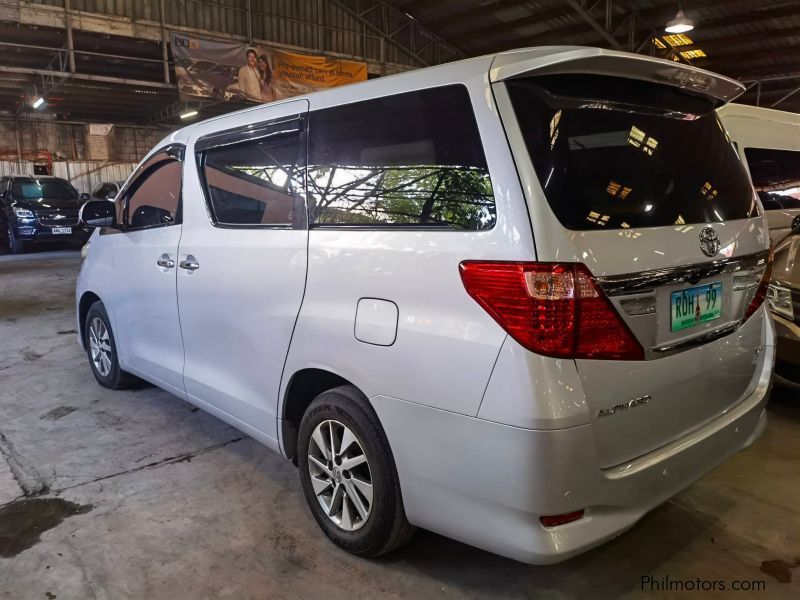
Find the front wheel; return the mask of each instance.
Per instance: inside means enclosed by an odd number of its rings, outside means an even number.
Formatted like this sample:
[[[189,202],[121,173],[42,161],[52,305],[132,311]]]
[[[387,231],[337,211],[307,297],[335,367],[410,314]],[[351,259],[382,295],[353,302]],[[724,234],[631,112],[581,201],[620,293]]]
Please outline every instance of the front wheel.
[[[107,313],[102,302],[97,301],[89,309],[85,323],[85,337],[84,342],[92,371],[99,384],[110,389],[124,389],[129,387],[137,381],[136,377],[122,370],[119,364],[115,340]]]
[[[395,549],[408,541],[415,530],[407,521],[393,458],[381,426],[364,396],[354,386],[342,386],[322,393],[311,403],[301,422],[298,439],[298,465],[303,489],[310,508],[319,526],[336,545],[356,555],[374,557]]]

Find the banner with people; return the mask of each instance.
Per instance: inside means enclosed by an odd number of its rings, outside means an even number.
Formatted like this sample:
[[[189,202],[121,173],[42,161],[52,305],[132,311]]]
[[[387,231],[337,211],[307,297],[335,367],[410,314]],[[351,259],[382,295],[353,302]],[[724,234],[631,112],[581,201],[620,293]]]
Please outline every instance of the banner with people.
[[[171,42],[180,97],[184,99],[201,97],[225,101],[234,100],[263,103],[299,95],[323,89],[367,80],[367,63],[279,51],[237,42],[222,41],[172,32]]]

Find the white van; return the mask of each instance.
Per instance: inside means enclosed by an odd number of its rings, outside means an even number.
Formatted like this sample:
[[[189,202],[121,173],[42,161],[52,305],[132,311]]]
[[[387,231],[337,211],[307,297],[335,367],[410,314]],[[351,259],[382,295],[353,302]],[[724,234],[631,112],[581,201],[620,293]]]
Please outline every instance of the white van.
[[[718,112],[720,118],[748,168],[754,186],[759,196],[768,220],[772,239],[776,242],[789,233],[794,220],[800,217],[800,115],[767,108],[731,103],[720,108]]]
[[[416,525],[514,559],[539,564],[561,561],[622,533],[652,509],[752,442],[762,432],[774,354],[774,329],[762,305],[769,275],[768,230],[750,182],[716,117],[715,108],[743,92],[734,80],[676,63],[593,48],[549,47],[502,53],[393,76],[233,113],[183,128],[152,150],[112,203],[87,202],[81,219],[99,228],[93,236],[77,284],[78,326],[98,383],[117,389],[139,376],[212,413],[296,462],[310,509],[323,531],[341,548],[372,557],[401,545]]]
[[[753,184],[759,195],[769,223],[774,249],[775,265],[767,297],[775,323],[777,336],[775,377],[785,383],[800,384],[800,261],[797,254],[800,249],[800,236],[788,234],[800,226],[800,115],[771,109],[729,103],[718,110],[719,117],[739,150],[740,155],[749,170]]]

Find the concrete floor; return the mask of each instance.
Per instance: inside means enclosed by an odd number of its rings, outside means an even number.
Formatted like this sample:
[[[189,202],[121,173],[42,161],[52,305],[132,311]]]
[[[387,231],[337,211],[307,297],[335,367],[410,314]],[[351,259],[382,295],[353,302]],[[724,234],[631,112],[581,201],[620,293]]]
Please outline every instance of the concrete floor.
[[[306,507],[294,466],[230,427],[155,387],[143,386],[133,391],[113,392],[98,387],[75,340],[73,288],[78,265],[77,253],[40,253],[32,257],[0,257],[0,598],[178,598],[389,597],[610,597],[650,595],[650,588],[641,589],[642,576],[680,580],[763,580],[767,589],[753,597],[800,597],[800,399],[794,390],[777,389],[769,406],[770,421],[765,435],[754,445],[645,518],[637,527],[609,544],[558,566],[537,568],[516,563],[422,531],[401,551],[378,560],[361,560],[339,551],[321,534]]]

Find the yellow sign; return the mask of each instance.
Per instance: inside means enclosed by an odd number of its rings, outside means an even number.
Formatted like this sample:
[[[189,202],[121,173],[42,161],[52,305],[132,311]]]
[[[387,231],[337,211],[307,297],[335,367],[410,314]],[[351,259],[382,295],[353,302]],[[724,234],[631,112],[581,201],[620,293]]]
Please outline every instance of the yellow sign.
[[[303,94],[326,88],[339,86],[367,80],[367,63],[334,59],[321,56],[304,55],[280,51],[273,51],[273,86],[276,99],[284,98]]]

